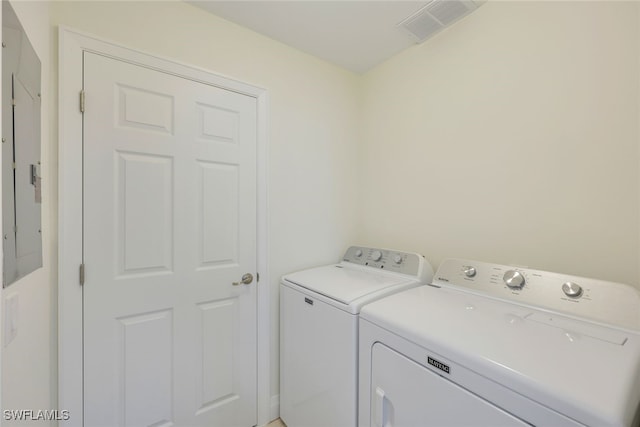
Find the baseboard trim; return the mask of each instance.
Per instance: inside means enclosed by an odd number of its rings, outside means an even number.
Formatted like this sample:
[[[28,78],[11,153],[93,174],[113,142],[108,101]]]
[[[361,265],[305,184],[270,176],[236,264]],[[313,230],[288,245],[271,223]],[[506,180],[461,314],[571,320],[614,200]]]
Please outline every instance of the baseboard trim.
[[[276,394],[271,396],[270,412],[270,416],[269,419],[272,420],[279,418],[280,414],[280,409],[279,394]]]

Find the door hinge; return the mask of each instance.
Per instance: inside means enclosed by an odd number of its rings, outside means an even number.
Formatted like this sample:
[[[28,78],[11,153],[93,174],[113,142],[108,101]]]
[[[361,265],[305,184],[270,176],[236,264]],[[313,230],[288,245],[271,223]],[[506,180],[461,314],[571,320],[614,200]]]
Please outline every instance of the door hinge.
[[[260,281],[260,277],[259,273],[256,273],[256,281],[258,282]]]
[[[83,113],[85,112],[85,91],[81,89],[79,97],[80,105],[80,112]]]
[[[79,281],[81,286],[84,285],[85,279],[85,266],[83,262],[79,267]]]
[[[16,106],[16,102],[15,98],[12,98],[11,103],[12,106]]]

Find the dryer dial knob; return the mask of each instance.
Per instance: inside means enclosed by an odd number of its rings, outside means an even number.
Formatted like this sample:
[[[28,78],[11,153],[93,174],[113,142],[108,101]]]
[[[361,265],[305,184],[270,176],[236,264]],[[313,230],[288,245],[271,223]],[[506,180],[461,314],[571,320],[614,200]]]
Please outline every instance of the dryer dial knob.
[[[374,250],[371,254],[371,259],[375,262],[381,260],[382,256],[382,255],[381,251],[377,250]]]
[[[361,249],[357,249],[355,252],[355,256],[359,258],[363,255],[363,251]]]
[[[525,284],[525,279],[523,275],[519,271],[513,270],[509,270],[504,274],[503,279],[505,283],[509,288],[514,289],[521,289]]]
[[[465,276],[470,278],[475,276],[477,272],[475,268],[471,266],[467,266],[465,267],[464,268],[464,272]]]
[[[562,285],[562,289],[565,295],[571,298],[578,298],[582,295],[583,291],[582,287],[576,283],[572,282],[566,282]]]
[[[398,254],[396,254],[393,259],[395,264],[399,264],[398,265],[402,263],[402,256]]]

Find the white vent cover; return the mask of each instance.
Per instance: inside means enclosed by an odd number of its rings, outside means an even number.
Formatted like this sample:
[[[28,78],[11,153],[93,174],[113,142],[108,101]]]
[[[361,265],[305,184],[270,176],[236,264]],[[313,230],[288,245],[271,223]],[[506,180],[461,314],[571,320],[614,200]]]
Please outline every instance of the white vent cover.
[[[433,0],[415,13],[398,24],[398,26],[404,29],[415,39],[417,43],[421,43],[439,31],[475,10],[484,3],[467,0]]]

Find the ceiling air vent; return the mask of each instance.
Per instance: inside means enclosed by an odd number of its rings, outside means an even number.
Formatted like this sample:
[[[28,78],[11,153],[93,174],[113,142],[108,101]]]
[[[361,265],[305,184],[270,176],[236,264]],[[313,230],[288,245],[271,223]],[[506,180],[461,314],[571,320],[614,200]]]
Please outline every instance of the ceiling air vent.
[[[477,9],[477,8],[485,2],[477,2],[466,0],[433,0],[415,13],[398,24],[398,26],[404,29],[415,39],[417,43],[421,43],[436,33]]]

